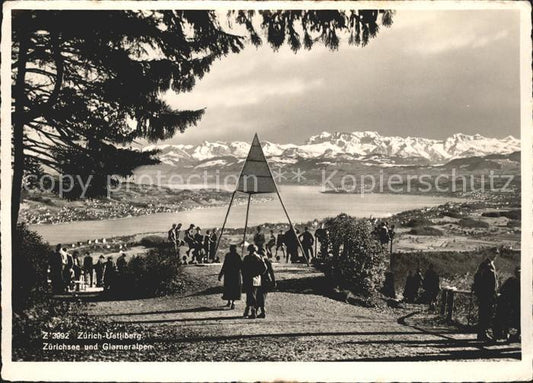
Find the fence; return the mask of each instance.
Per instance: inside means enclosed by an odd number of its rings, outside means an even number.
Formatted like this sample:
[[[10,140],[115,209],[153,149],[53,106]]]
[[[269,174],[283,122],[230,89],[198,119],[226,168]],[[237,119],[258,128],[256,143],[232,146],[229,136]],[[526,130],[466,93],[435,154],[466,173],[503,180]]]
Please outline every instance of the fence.
[[[468,326],[472,326],[476,324],[478,320],[478,309],[476,300],[474,294],[470,291],[459,290],[452,288],[442,288],[439,298],[440,315],[449,322],[453,322]]]

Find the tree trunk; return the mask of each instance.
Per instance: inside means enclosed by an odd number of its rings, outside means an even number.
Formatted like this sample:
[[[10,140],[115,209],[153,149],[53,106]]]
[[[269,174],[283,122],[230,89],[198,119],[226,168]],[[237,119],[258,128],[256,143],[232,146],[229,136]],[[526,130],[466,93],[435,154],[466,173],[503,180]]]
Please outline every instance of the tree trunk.
[[[15,106],[13,116],[13,172],[12,189],[11,208],[12,232],[14,232],[18,220],[21,198],[21,193],[24,169],[24,144],[23,140],[24,136],[25,92],[25,83],[26,67],[29,39],[29,35],[26,31],[19,34],[19,48],[17,68],[17,74],[13,91],[13,96],[15,100]]]

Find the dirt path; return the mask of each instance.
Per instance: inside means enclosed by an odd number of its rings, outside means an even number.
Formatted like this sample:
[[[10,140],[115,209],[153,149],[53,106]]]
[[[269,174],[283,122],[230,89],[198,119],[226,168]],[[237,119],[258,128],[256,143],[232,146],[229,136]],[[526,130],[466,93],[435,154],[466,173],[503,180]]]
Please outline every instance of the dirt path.
[[[216,279],[220,265],[186,266],[186,274],[195,282],[193,290],[186,295],[151,299],[91,303],[88,308],[90,314],[110,321],[142,326],[143,341],[154,345],[157,352],[136,356],[140,360],[196,361],[227,360],[239,361],[258,360],[291,361],[376,360],[427,360],[511,358],[519,357],[519,345],[482,347],[471,334],[459,334],[447,329],[422,328],[410,324],[414,314],[389,310],[385,312],[355,306],[318,295],[313,288],[323,276],[320,272],[302,265],[274,264],[280,288],[269,294],[267,302],[267,319],[242,319],[243,301],[239,302],[235,311],[224,307],[225,302],[221,300],[221,285]]]

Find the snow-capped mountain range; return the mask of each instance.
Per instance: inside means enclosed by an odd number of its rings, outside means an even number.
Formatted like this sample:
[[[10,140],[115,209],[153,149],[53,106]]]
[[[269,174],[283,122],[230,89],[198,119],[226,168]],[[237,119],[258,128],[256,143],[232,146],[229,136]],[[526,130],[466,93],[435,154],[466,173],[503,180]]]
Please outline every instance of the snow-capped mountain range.
[[[382,136],[375,131],[358,131],[354,132],[324,132],[310,137],[303,145],[293,144],[278,144],[262,140],[263,150],[269,161],[280,164],[289,164],[304,160],[345,161],[355,161],[368,162],[373,165],[390,166],[406,164],[415,164],[435,165],[442,164],[454,159],[495,154],[508,154],[520,150],[520,140],[511,136],[502,139],[485,137],[478,134],[474,135],[455,134],[443,140],[414,137]],[[160,150],[159,158],[161,162],[168,165],[194,167],[220,166],[229,162],[241,162],[247,155],[251,143],[238,141],[232,142],[205,142],[199,145],[150,145],[143,148],[144,151],[156,149]]]

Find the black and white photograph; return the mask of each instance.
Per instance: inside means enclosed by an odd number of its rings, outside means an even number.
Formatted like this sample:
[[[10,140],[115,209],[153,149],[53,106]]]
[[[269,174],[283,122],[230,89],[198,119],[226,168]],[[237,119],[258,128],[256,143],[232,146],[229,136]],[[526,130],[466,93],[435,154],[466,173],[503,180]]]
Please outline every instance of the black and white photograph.
[[[532,207],[531,8],[528,2],[191,2],[44,2],[6,1],[3,10],[2,37],[1,241],[2,247],[2,377],[11,380],[165,380],[242,381],[381,380],[531,380]],[[114,369],[117,362],[155,362],[147,367],[172,366],[168,375],[143,376],[137,363]],[[231,362],[223,373],[210,375],[186,362]],[[320,363],[302,365],[295,362],[349,362],[324,370]],[[385,373],[382,362],[396,362]],[[238,362],[278,362],[265,365]]]

